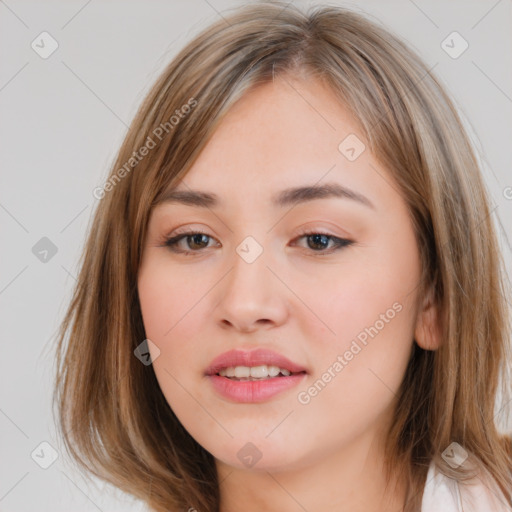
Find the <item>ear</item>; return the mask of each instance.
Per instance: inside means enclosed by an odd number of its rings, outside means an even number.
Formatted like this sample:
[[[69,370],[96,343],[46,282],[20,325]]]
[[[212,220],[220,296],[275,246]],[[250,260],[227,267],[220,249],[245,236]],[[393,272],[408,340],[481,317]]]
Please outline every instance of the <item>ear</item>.
[[[414,338],[417,344],[422,348],[426,350],[437,350],[441,344],[442,341],[441,336],[442,331],[439,307],[434,301],[433,291],[431,289],[423,301],[419,309],[414,334]]]

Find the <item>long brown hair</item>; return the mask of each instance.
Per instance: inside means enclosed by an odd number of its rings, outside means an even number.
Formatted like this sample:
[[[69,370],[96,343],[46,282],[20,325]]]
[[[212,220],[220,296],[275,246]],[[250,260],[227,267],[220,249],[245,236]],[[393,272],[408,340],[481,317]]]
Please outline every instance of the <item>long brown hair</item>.
[[[58,408],[58,423],[67,449],[81,467],[144,501],[156,511],[182,510],[219,511],[219,492],[214,458],[185,431],[164,398],[151,366],[142,365],[133,352],[145,338],[137,290],[137,276],[150,212],[164,190],[183,178],[230,107],[247,91],[284,73],[325,81],[359,121],[364,142],[399,185],[415,227],[423,268],[420,295],[430,293],[442,313],[442,344],[437,351],[422,350],[415,342],[389,435],[387,464],[407,475],[409,486],[407,510],[418,510],[429,463],[434,459],[441,471],[462,481],[466,476],[463,468],[452,470],[440,455],[454,441],[478,459],[511,502],[512,442],[498,432],[494,419],[499,383],[511,385],[506,369],[510,322],[507,316],[504,269],[491,216],[489,198],[475,154],[456,109],[440,84],[422,60],[398,38],[361,15],[341,7],[317,6],[306,13],[291,5],[273,2],[252,4],[236,10],[203,31],[178,54],[159,77],[134,118],[106,182],[95,195],[100,197],[82,256],[78,282],[58,335],[55,398]]]

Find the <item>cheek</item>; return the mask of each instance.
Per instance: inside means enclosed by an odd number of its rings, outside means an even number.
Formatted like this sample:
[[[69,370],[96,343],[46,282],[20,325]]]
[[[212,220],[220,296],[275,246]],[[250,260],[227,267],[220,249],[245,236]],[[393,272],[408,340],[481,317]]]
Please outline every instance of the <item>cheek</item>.
[[[399,387],[409,359],[412,346],[416,313],[416,289],[419,283],[420,263],[413,233],[405,229],[394,237],[393,245],[383,239],[363,248],[352,251],[335,270],[331,268],[319,281],[302,282],[298,292],[315,314],[301,318],[301,327],[315,343],[315,377],[320,377],[330,370],[338,378],[330,379],[337,384],[328,385],[332,393],[343,392],[348,388],[357,389],[362,404],[368,398],[387,395],[390,399]],[[324,399],[328,399],[329,393],[325,393]],[[327,374],[323,380],[330,380]]]
[[[178,273],[165,262],[159,261],[157,254],[152,258],[148,258],[147,265],[141,267],[138,278],[138,291],[146,337],[157,347],[158,351],[150,345],[150,350],[153,369],[162,392],[171,408],[181,417],[184,411],[203,417],[201,410],[186,391],[193,369],[198,368],[197,355],[197,348],[191,340],[197,339],[196,333],[201,327],[201,317],[205,318],[204,303],[200,300],[211,286],[186,272]]]
[[[198,272],[196,265],[182,266],[178,269],[170,263],[165,254],[149,251],[145,262],[140,269],[138,279],[138,291],[146,337],[158,348],[158,352],[150,347],[150,352],[153,362],[152,366],[161,389],[167,401],[179,418],[196,416],[208,420],[204,415],[204,410],[191,397],[189,393],[194,389],[194,396],[201,401],[202,386],[197,387],[207,362],[203,353],[212,329],[207,327],[212,323],[211,306],[211,298],[219,278],[215,273],[206,271]]]
[[[183,329],[195,324],[189,320],[196,315],[201,296],[205,294],[204,285],[186,271],[177,273],[156,256],[148,259],[147,265],[141,267],[138,279],[138,292],[146,335],[160,347],[167,346],[176,335],[176,331],[180,330],[184,334]]]
[[[410,334],[414,320],[414,290],[418,284],[418,266],[413,262],[398,258],[390,250],[386,255],[382,251],[361,255],[354,251],[350,258],[346,258],[341,266],[329,268],[323,275],[318,273],[307,277],[296,277],[294,291],[310,309],[298,318],[303,330],[324,347],[331,346],[337,350],[343,350],[358,334],[364,342],[364,333],[374,325],[381,334],[385,332],[396,338],[401,331]]]
[[[327,330],[318,338],[314,352],[314,374],[304,387],[298,390],[296,400],[298,407],[297,423],[309,424],[312,418],[330,417],[322,428],[322,434],[327,438],[347,442],[370,430],[390,413],[409,360],[412,346],[414,307],[401,288],[386,280],[380,280],[381,287],[378,291],[370,284],[350,282],[347,278],[341,291],[336,294],[336,305],[325,302],[325,321],[336,332],[335,337]]]

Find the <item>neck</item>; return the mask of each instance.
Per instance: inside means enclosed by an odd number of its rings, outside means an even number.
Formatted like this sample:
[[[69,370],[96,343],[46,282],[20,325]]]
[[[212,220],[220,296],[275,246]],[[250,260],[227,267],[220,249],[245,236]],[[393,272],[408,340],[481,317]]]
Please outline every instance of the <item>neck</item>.
[[[393,475],[388,486],[385,479],[383,448],[375,446],[375,442],[362,439],[347,448],[323,455],[312,461],[298,463],[289,469],[260,468],[244,469],[236,468],[217,461],[220,486],[220,512],[254,512],[264,510],[270,511],[289,512],[321,510],[332,510],[338,512],[397,512],[403,510],[406,493],[406,484]]]

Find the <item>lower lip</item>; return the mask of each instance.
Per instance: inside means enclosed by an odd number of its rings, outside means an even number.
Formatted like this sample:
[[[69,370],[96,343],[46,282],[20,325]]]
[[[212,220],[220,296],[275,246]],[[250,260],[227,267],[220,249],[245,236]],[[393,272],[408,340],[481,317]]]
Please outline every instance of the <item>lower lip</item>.
[[[258,381],[238,381],[217,375],[210,375],[208,376],[215,390],[224,397],[235,402],[242,403],[255,403],[267,401],[278,394],[297,386],[305,377],[306,373],[293,374],[295,375],[276,377]]]

